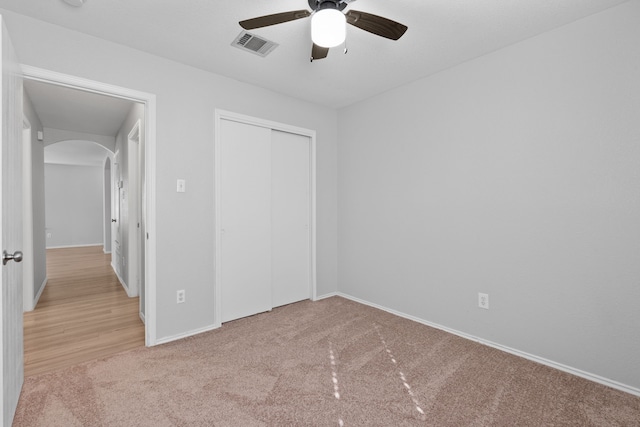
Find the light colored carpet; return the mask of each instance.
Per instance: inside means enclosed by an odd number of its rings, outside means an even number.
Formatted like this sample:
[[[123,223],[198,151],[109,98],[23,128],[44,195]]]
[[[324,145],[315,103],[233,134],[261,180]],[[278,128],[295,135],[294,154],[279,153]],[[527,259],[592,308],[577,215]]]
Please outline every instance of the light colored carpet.
[[[51,373],[26,378],[13,426],[340,426],[640,426],[640,398],[620,392],[381,311],[337,297],[317,302],[301,302],[248,318],[228,323],[218,330],[153,348],[142,348]]]

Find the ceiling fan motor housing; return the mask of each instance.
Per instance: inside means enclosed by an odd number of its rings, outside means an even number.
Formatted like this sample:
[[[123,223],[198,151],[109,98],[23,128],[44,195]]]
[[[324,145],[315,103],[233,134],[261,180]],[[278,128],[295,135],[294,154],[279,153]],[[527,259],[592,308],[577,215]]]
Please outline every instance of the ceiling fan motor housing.
[[[317,11],[327,9],[335,9],[341,11],[346,7],[348,2],[341,0],[308,0],[309,6],[313,11]]]

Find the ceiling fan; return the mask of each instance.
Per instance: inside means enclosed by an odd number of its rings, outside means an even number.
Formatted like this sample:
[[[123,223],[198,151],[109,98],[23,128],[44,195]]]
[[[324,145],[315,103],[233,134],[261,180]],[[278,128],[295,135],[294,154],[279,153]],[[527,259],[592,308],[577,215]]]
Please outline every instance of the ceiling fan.
[[[308,0],[309,7],[313,10],[311,12],[305,9],[273,14],[240,21],[240,25],[243,29],[248,30],[270,26],[304,18],[311,16],[312,20],[311,26],[313,43],[311,57],[311,61],[327,57],[329,49],[343,43],[346,36],[346,23],[371,33],[393,40],[398,40],[406,31],[408,27],[392,20],[372,14],[354,10],[342,12],[347,6],[356,0]]]

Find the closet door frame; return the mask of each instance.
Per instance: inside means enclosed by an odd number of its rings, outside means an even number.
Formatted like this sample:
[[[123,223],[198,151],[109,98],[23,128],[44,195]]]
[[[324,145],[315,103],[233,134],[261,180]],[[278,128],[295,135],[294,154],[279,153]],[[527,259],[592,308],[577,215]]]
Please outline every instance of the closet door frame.
[[[310,299],[314,302],[317,298],[316,279],[316,131],[240,114],[224,110],[216,109],[214,115],[215,130],[214,149],[214,192],[215,210],[214,227],[215,231],[214,266],[215,273],[214,294],[214,327],[220,327],[222,323],[222,295],[220,268],[221,264],[221,229],[220,225],[221,211],[221,183],[220,179],[221,163],[221,136],[220,132],[222,120],[228,120],[308,137],[310,141],[309,166],[310,175],[309,180],[310,185],[309,212],[310,216],[309,221],[310,225],[309,230],[310,277],[311,291]]]

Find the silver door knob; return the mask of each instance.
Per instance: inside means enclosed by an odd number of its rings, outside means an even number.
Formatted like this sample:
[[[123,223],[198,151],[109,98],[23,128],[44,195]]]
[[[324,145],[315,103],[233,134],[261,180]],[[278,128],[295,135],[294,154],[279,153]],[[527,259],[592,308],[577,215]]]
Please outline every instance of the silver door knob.
[[[13,260],[16,262],[21,262],[23,258],[23,254],[21,251],[17,251],[12,254],[8,254],[6,250],[4,250],[3,253],[2,257],[2,261],[3,265],[6,265],[8,261]]]

